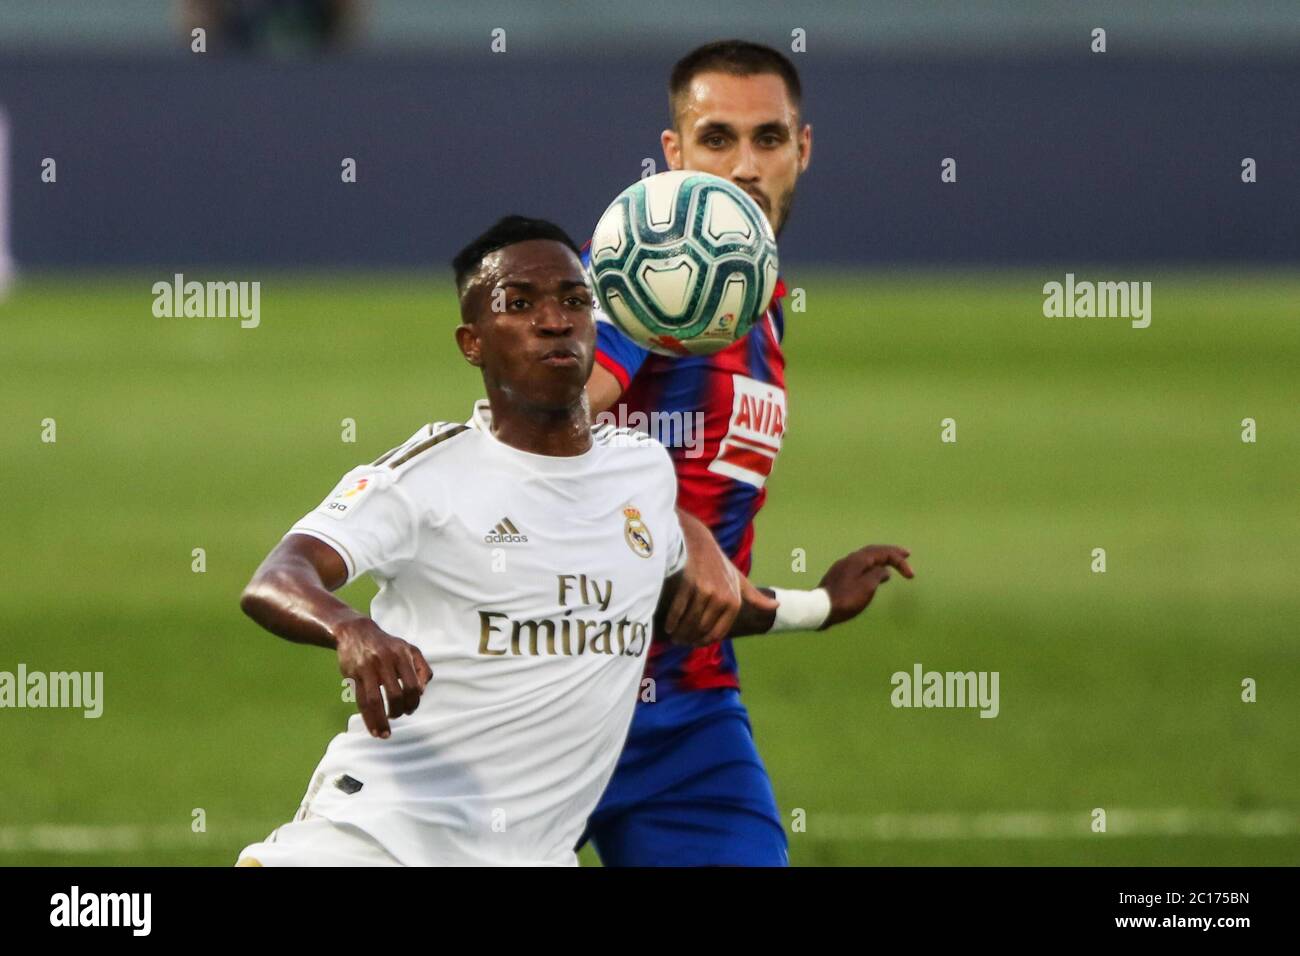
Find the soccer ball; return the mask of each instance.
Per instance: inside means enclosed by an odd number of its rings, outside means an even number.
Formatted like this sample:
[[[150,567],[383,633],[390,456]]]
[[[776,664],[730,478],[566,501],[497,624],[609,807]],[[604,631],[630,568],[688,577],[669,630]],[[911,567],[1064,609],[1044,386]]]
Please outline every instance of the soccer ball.
[[[696,171],[668,171],[641,180],[621,192],[598,221],[591,241],[588,271],[593,292],[606,315],[633,340],[656,353],[673,356],[712,354],[741,338],[764,313],[775,290],[778,270],[777,244],[769,222],[757,203],[737,185],[719,177]]]

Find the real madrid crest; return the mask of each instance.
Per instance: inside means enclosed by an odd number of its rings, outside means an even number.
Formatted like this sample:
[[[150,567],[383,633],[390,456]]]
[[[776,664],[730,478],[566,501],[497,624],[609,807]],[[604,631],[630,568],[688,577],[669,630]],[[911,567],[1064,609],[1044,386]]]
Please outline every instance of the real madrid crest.
[[[625,538],[632,551],[640,557],[649,559],[653,552],[653,542],[651,534],[648,528],[642,520],[639,510],[632,507],[624,508],[625,522]]]

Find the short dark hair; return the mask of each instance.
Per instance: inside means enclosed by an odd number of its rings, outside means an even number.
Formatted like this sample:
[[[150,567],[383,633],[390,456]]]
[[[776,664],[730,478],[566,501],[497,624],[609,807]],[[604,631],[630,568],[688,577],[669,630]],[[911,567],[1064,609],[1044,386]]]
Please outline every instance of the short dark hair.
[[[747,76],[769,73],[780,76],[795,107],[801,106],[802,88],[797,70],[789,58],[774,48],[744,40],[731,39],[711,42],[693,50],[680,59],[674,66],[669,79],[669,100],[670,118],[676,127],[678,102],[696,75],[707,72],[721,72],[736,76]]]
[[[451,264],[454,271],[458,294],[463,294],[469,281],[477,271],[483,259],[491,253],[505,247],[521,242],[540,239],[560,242],[580,256],[579,249],[570,236],[559,226],[549,221],[517,215],[509,215],[502,218],[463,248],[453,259]]]

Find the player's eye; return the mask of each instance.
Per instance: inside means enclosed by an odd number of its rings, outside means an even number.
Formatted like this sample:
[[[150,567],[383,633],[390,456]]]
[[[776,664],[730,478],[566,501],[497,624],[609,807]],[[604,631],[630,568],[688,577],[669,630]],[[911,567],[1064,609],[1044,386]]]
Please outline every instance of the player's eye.
[[[703,143],[707,148],[714,149],[719,149],[724,148],[727,144],[726,138],[719,134],[714,134],[704,138]]]
[[[520,311],[529,307],[529,301],[523,297],[513,297],[508,302],[508,308],[513,311]]]

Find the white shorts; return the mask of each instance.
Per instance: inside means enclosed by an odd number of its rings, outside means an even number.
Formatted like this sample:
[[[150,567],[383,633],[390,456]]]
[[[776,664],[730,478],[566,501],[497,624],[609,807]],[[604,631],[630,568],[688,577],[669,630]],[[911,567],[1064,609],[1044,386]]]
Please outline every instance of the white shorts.
[[[402,865],[376,841],[362,830],[348,824],[339,824],[317,815],[303,820],[295,820],[276,829],[263,841],[252,844],[240,852],[238,866],[397,866]]]

